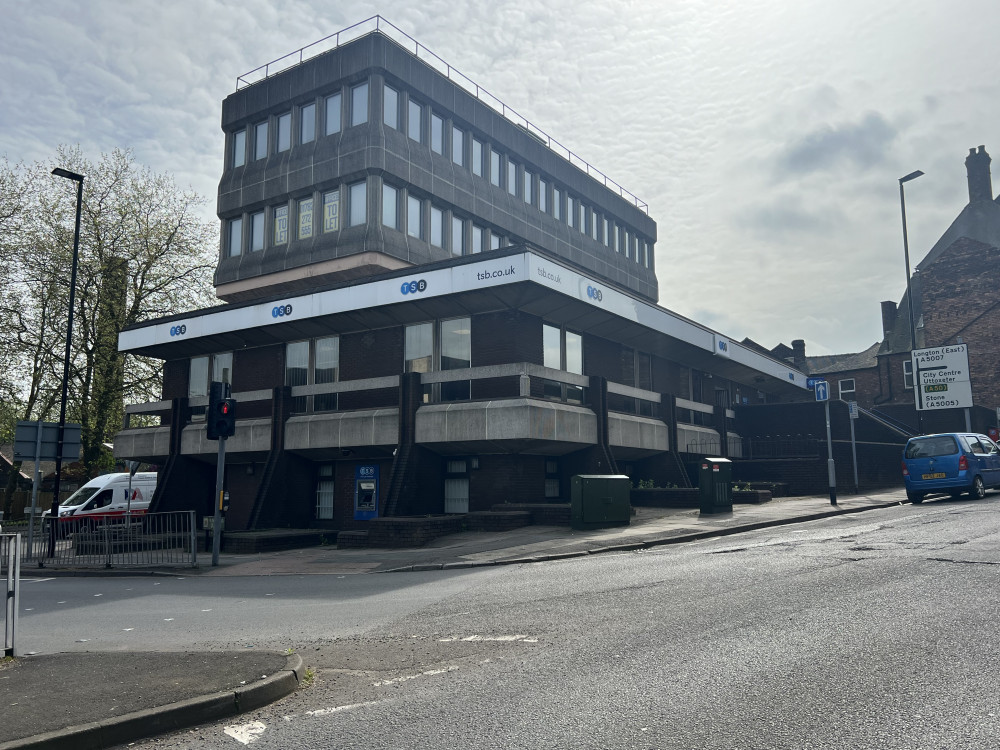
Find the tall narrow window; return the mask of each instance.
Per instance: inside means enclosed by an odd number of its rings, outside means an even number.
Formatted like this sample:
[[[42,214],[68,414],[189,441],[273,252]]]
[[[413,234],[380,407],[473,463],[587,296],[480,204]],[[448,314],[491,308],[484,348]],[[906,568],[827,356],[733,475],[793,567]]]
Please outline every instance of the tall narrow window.
[[[366,82],[351,88],[351,125],[356,126],[368,122],[368,98],[369,84]]]
[[[464,166],[465,161],[464,154],[464,132],[458,128],[453,126],[452,131],[452,159],[454,163],[460,166]]]
[[[546,213],[548,212],[547,199],[548,183],[544,180],[539,178],[538,199],[538,207],[541,212]]]
[[[206,356],[200,356],[190,358],[189,372],[188,397],[194,397],[207,396],[209,388],[209,358]]]
[[[298,239],[304,239],[313,237],[313,198],[309,198],[303,199],[298,202]]]
[[[399,129],[399,118],[398,107],[399,93],[394,89],[387,85],[383,85],[383,120],[384,124],[393,129]]]
[[[315,518],[321,520],[329,520],[334,518],[334,506],[335,484],[333,466],[331,465],[319,466],[317,484]]]
[[[472,140],[472,171],[474,175],[481,177],[483,176],[483,156],[484,154],[483,143],[474,138]]]
[[[363,181],[351,185],[349,188],[349,226],[357,226],[365,224],[367,217],[367,183]]]
[[[288,240],[288,205],[275,207],[273,214],[274,235],[273,240],[274,245],[285,244]]]
[[[331,135],[340,132],[342,125],[342,96],[339,92],[326,98],[325,103],[326,116],[325,131],[326,135]]]
[[[339,230],[340,208],[340,199],[339,190],[335,190],[324,193],[323,200],[323,229],[324,233],[331,232]]]
[[[913,388],[913,369],[912,360],[907,360],[902,363],[903,375],[903,383],[904,389],[909,390]]]
[[[311,103],[300,107],[300,143],[303,144],[309,143],[315,140],[316,126],[316,105]]]
[[[339,358],[339,337],[333,336],[314,340],[314,354],[313,383],[318,385],[338,382]],[[337,393],[315,394],[314,399],[314,411],[328,411],[337,409]]]
[[[532,204],[533,202],[533,175],[525,169],[523,173],[523,187],[522,196],[525,203]]]
[[[433,151],[439,154],[444,154],[444,122],[442,118],[432,112],[431,117],[431,147]]]
[[[566,352],[565,365],[564,369],[568,372],[583,375],[583,356],[582,337],[578,334],[567,331],[565,334],[565,344]]]
[[[605,246],[610,246],[609,223],[606,217],[603,220],[603,239]]]
[[[440,321],[440,370],[464,369],[471,367],[471,318],[466,317]],[[441,401],[464,400],[470,398],[470,380],[457,381],[441,383]]]
[[[586,207],[580,200],[577,203],[579,213],[578,214],[578,218],[577,227],[581,233],[587,234]]]
[[[422,126],[422,107],[420,103],[411,99],[408,103],[408,113],[407,130],[409,138],[419,143],[423,143]]]
[[[268,123],[266,120],[257,124],[254,129],[255,135],[255,139],[254,158],[258,160],[266,157],[268,150]]]
[[[562,369],[561,343],[561,332],[559,328],[543,324],[543,366],[553,369]]]
[[[250,252],[264,250],[264,234],[265,216],[263,211],[252,214],[250,217],[251,221],[250,227],[251,231],[250,240]]]
[[[233,219],[228,222],[229,244],[229,257],[241,256],[243,239],[242,234],[243,222],[242,217]]]
[[[512,195],[517,195],[517,165],[512,161],[508,160],[507,169],[507,192]]]
[[[404,360],[405,372],[431,372],[433,368],[433,324],[428,322],[406,326],[404,341]]]
[[[502,162],[501,155],[491,148],[490,153],[490,183],[498,187],[502,186]]]
[[[484,237],[485,229],[479,226],[473,225],[472,232],[472,244],[471,253],[481,253],[484,249]]]
[[[422,208],[420,199],[410,194],[407,198],[407,235],[417,238],[422,238],[423,234],[422,229]]]
[[[557,188],[553,187],[553,199],[552,203],[553,217],[557,220],[561,221],[562,205],[562,196],[561,191]]]
[[[566,210],[567,224],[571,227],[575,227],[576,215],[576,207],[577,203],[572,196],[567,195],[566,202]]]
[[[503,237],[499,234],[495,232],[491,232],[490,239],[490,246],[491,250],[495,250],[501,247],[506,244]]]
[[[398,229],[398,190],[390,185],[383,183],[382,198],[382,224],[394,229]]]
[[[444,215],[442,210],[432,205],[430,209],[430,245],[443,248],[444,244]]]
[[[307,385],[309,368],[309,341],[299,341],[286,344],[285,365],[285,385],[292,387]],[[292,411],[302,413],[307,411],[308,397],[304,396],[292,396]]]
[[[244,166],[246,158],[246,129],[233,133],[232,138],[232,165],[234,168]]]
[[[233,357],[232,352],[225,352],[223,353],[217,353],[212,355],[212,363],[211,376],[212,380],[232,385],[232,361]]]
[[[291,113],[287,112],[278,116],[277,121],[277,131],[276,146],[278,152],[283,152],[289,150],[291,145]]]
[[[465,252],[465,223],[460,217],[452,215],[452,227],[451,250],[453,255],[463,255]]]

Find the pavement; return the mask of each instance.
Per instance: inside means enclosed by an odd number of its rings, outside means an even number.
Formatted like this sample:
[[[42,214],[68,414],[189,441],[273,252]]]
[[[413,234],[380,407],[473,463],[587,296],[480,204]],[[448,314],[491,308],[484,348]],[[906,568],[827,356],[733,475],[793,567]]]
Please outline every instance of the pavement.
[[[112,746],[247,712],[292,693],[300,684],[304,674],[300,656],[258,652],[167,653],[163,652],[75,652],[21,657],[0,662],[0,750],[19,748],[87,750]],[[505,532],[465,532],[442,537],[416,549],[342,549],[322,547],[247,555],[220,553],[219,566],[211,567],[211,555],[202,556],[197,569],[185,568],[185,575],[230,576],[337,575],[459,569],[485,566],[538,563],[580,556],[651,548],[904,504],[905,492],[901,489],[839,497],[835,507],[827,496],[780,498],[758,505],[735,505],[732,513],[706,515],[691,509],[636,508],[630,526],[581,531],[562,526],[529,526]],[[177,574],[177,568],[160,570],[88,572],[92,575]],[[82,574],[48,567],[40,571],[22,567],[22,575]]]

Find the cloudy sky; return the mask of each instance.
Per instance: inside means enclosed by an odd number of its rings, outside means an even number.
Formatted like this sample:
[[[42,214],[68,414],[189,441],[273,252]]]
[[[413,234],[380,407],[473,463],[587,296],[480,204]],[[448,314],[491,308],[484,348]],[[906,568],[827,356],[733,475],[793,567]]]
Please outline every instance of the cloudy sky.
[[[221,101],[235,89],[237,76],[378,13],[649,204],[660,234],[656,248],[661,304],[737,339],[749,336],[767,346],[803,337],[810,355],[860,351],[880,338],[880,300],[900,300],[905,286],[897,178],[919,168],[927,175],[906,186],[912,262],[917,263],[967,202],[964,157],[979,143],[1000,155],[1000,79],[996,72],[1000,4],[993,0],[550,0],[440,0],[367,2],[354,0],[0,0],[0,153],[15,162],[51,159],[58,144],[79,144],[92,160],[115,147],[133,147],[138,161],[213,199],[222,169]]]

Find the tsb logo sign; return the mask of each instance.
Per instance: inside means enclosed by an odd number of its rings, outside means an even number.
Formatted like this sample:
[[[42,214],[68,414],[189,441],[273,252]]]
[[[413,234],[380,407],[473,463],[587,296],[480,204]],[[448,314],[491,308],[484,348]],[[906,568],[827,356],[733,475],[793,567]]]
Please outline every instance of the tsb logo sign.
[[[272,307],[271,314],[273,318],[277,318],[289,316],[291,315],[293,310],[292,305],[288,304],[287,305]]]
[[[186,332],[186,325],[180,325],[171,327],[169,332],[171,337],[184,335]]]
[[[724,340],[719,340],[717,343],[720,353],[728,353],[728,342]]]
[[[603,294],[601,289],[593,286],[587,286],[586,291],[588,298],[589,298],[598,302],[601,302],[603,298]]]
[[[427,287],[427,282],[422,279],[405,282],[401,285],[401,291],[402,295],[421,293],[425,291]]]

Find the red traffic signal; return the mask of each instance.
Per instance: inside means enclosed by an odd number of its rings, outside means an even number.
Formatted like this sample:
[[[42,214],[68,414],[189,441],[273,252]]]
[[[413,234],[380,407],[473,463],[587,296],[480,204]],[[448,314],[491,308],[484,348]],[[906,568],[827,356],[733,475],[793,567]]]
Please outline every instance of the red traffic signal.
[[[235,419],[236,401],[231,397],[229,384],[218,382],[212,382],[210,386],[209,404],[206,416],[206,437],[211,440],[215,440],[227,438],[235,434],[236,423]]]

